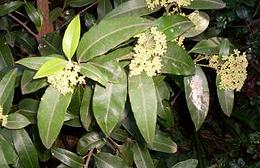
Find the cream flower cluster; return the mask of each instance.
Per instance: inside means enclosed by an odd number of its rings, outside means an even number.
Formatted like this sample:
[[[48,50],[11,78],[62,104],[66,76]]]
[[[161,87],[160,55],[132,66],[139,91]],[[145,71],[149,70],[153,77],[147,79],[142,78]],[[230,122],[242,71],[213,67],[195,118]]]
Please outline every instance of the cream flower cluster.
[[[4,126],[6,125],[7,121],[7,119],[8,115],[3,115],[3,108],[0,104],[0,117],[1,125]]]
[[[246,69],[248,65],[248,62],[246,58],[246,52],[242,53],[238,50],[234,50],[234,54],[232,54],[228,56],[224,56],[220,58],[219,57],[215,55],[210,58],[209,62],[209,66],[217,70],[217,73],[220,78],[219,86],[221,89],[228,90],[233,90],[240,91],[247,77],[247,71]]]
[[[84,78],[86,77],[82,76],[79,76],[80,68],[80,66],[75,63],[69,62],[68,62],[64,69],[64,70],[58,72],[52,75],[48,76],[48,82],[61,93],[64,95],[67,93],[73,93],[74,87],[78,84],[82,84],[85,82]]]
[[[166,35],[163,33],[157,30],[157,27],[152,27],[150,30],[144,33],[137,35],[138,39],[137,44],[134,48],[134,50],[133,59],[132,59],[129,67],[130,69],[130,76],[138,75],[145,71],[148,76],[151,77],[156,75],[156,73],[160,73],[161,67],[162,67],[161,60],[161,56],[165,54],[167,49]]]
[[[193,0],[146,0],[148,7],[148,8],[153,9],[160,6],[163,7],[165,7],[169,5],[170,4],[175,4],[180,7],[185,6],[186,6],[190,5]]]
[[[176,42],[176,44],[183,48],[184,50],[185,48],[185,47],[183,43],[183,42],[185,39],[185,37],[181,36],[178,37],[173,40],[173,42]]]

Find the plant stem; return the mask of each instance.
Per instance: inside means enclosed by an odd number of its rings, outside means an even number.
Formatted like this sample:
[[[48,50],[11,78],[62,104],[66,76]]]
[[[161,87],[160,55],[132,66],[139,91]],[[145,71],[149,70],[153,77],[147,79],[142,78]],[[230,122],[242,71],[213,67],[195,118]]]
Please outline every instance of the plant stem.
[[[205,167],[204,164],[202,156],[202,152],[201,145],[197,132],[195,132],[194,136],[196,148],[198,154],[199,168],[204,168]]]
[[[94,149],[91,149],[88,154],[84,167],[84,168],[88,168],[90,160],[93,154]]]

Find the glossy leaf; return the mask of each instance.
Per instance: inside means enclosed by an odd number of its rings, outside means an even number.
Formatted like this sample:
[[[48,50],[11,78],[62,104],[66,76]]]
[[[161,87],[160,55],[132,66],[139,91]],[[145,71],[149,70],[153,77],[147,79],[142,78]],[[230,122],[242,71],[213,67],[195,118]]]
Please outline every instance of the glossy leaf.
[[[91,102],[93,90],[89,87],[85,87],[87,88],[84,88],[84,91],[81,104],[80,109],[80,119],[83,126],[87,131],[91,123],[92,118],[91,113]]]
[[[84,34],[79,44],[77,52],[78,59],[80,62],[89,60],[90,59],[97,56],[104,54],[118,45],[145,30],[153,24],[149,21],[149,20],[138,17],[120,17],[122,18],[109,19],[105,19],[101,21],[98,25],[92,27],[89,31]]]
[[[62,38],[60,34],[56,32],[57,33],[53,32],[55,33],[50,33],[44,36],[40,42],[39,43],[38,49],[41,55],[48,55],[48,56],[52,54],[59,54],[59,57],[64,58],[66,57],[60,54],[63,54],[62,49]]]
[[[209,105],[209,91],[207,79],[204,73],[200,67],[196,65],[196,70],[195,75],[187,77],[184,77],[184,81],[185,89],[186,100],[191,117],[196,129],[196,131],[200,128],[204,121],[208,113]]]
[[[157,131],[155,137],[155,138],[151,147],[152,150],[154,150],[167,153],[176,153],[177,151],[177,144],[172,140],[170,139],[172,138],[168,137],[170,136],[162,133],[163,132]]]
[[[21,59],[18,61],[16,63],[24,66],[30,69],[37,70],[44,64],[49,61],[54,59],[54,57],[26,57],[28,58]]]
[[[109,136],[117,124],[119,123],[124,110],[127,93],[127,81],[125,73],[124,75],[124,79],[122,82],[114,84],[109,82],[105,88],[99,85],[96,85],[95,88],[93,99],[93,110],[94,116],[99,126],[106,135]]]
[[[159,30],[165,34],[167,38],[167,41],[169,41],[173,40],[184,33],[185,32],[191,28],[191,27],[195,25],[186,17],[179,15],[171,15],[167,16],[163,16],[159,18],[159,19],[155,21],[156,26],[157,24],[158,30]]]
[[[21,1],[10,1],[12,2],[8,2],[2,5],[0,5],[0,16],[3,16],[14,11],[20,7],[25,3]]]
[[[122,142],[126,142],[129,136],[128,132],[126,130],[119,128],[116,129],[112,132],[111,137],[116,140]]]
[[[58,58],[52,58],[52,59],[44,63],[37,72],[34,77],[34,79],[42,78],[53,74],[57,72],[62,70],[66,66],[67,62],[66,60]]]
[[[4,163],[5,165],[8,164],[15,164],[15,163],[18,158],[18,157],[13,147],[11,142],[6,139],[5,137],[0,134],[0,149],[1,153],[0,154],[1,154],[0,159],[0,164],[1,168],[4,167]]]
[[[152,78],[148,77],[145,73],[141,73],[143,74],[137,76],[133,76],[129,78],[129,84],[128,89],[130,101],[135,120],[138,127],[142,135],[148,144],[152,144],[154,139],[157,114],[157,100],[155,87]]]
[[[199,54],[212,55],[217,54],[219,53],[220,45],[222,38],[214,37],[206,40],[202,40],[197,43],[189,52],[197,53]]]
[[[0,147],[0,164],[1,168],[9,168],[8,163],[6,159],[3,151],[5,149],[2,149],[1,145]]]
[[[81,157],[77,155],[76,154],[69,151],[61,148],[53,147],[51,150],[52,155],[57,159],[59,160],[64,164],[70,167],[77,168],[82,168],[84,165],[84,159]]]
[[[33,54],[36,52],[37,48],[37,43],[36,38],[25,32],[21,31],[17,31],[16,33],[15,31],[15,43],[21,47],[26,53]]]
[[[39,107],[39,101],[34,99],[28,98],[24,98],[26,99],[22,99],[19,103],[19,113],[27,117],[28,120],[33,124],[35,124],[36,123],[38,107]]]
[[[219,56],[225,56],[229,55],[230,51],[230,43],[228,39],[223,39],[220,44]]]
[[[81,137],[78,142],[77,147],[77,153],[81,155],[85,155],[87,154],[89,150],[96,148],[98,149],[104,146],[106,142],[105,142],[103,134],[96,132],[91,132],[89,133],[88,133]]]
[[[81,7],[89,5],[94,2],[96,1],[94,0],[67,0],[66,2],[69,6],[74,7]]]
[[[134,144],[132,149],[134,154],[134,161],[137,168],[154,168],[153,162],[149,152],[147,148],[143,147],[138,144]]]
[[[8,67],[10,67],[14,65],[14,62],[12,54],[10,49],[6,43],[5,43],[3,39],[0,39],[0,71],[5,68]]]
[[[17,113],[12,113],[8,115],[7,119],[7,123],[3,126],[6,128],[11,129],[20,129],[25,127],[30,124],[30,121],[24,116],[23,115],[16,112]]]
[[[13,142],[21,163],[24,166],[22,167],[31,168],[36,168],[40,167],[39,164],[37,153],[37,152],[34,145],[31,140],[27,132],[23,129],[18,129],[20,130],[13,130],[12,132]]]
[[[63,9],[59,7],[55,7],[57,8],[52,9],[49,14],[50,23],[51,22],[53,22],[62,15]]]
[[[113,8],[111,3],[110,0],[100,0],[98,1],[97,12],[98,18],[99,20],[103,18],[106,14],[110,12],[112,9]]]
[[[81,27],[80,22],[80,17],[78,14],[70,23],[67,28],[64,35],[62,43],[62,47],[65,54],[68,59],[70,60],[73,56],[77,48],[79,42],[80,36],[80,31]]]
[[[198,164],[198,160],[194,159],[189,159],[184,161],[183,161],[176,164],[171,168],[196,168]]]
[[[41,140],[45,147],[49,149],[52,145],[56,139],[60,131],[64,121],[65,115],[65,113],[69,105],[72,95],[68,93],[65,95],[63,95],[56,90],[56,89],[52,87],[48,87],[43,96],[40,103],[37,117],[38,123],[38,127]]]
[[[220,9],[225,8],[226,4],[221,0],[193,0],[192,2],[191,0],[191,5],[190,5],[185,8],[194,9]]]
[[[161,70],[162,73],[168,73],[178,75],[190,75],[194,74],[195,70],[195,66],[192,59],[186,50],[176,44],[177,43],[172,42],[168,42],[167,45],[167,50],[166,54],[161,57],[163,66]]]
[[[38,31],[40,31],[43,24],[43,17],[39,10],[38,10],[30,3],[26,3],[25,5],[25,9],[28,16],[35,25]]]
[[[126,168],[128,167],[124,161],[119,157],[111,154],[109,153],[99,152],[101,153],[99,153],[95,155],[94,156],[95,160],[95,164],[97,168]]]
[[[106,15],[105,18],[112,18],[126,16],[140,16],[147,15],[154,12],[158,10],[159,8],[152,10],[147,7],[147,4],[145,0],[130,0],[123,3],[122,3]]]

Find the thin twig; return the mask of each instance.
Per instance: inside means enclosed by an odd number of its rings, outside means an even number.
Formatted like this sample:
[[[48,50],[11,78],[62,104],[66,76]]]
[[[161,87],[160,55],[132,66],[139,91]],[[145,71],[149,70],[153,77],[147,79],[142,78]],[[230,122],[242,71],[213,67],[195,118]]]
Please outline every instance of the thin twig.
[[[180,95],[182,91],[180,91],[182,90],[178,91],[177,95],[175,96],[174,97],[172,101],[171,102],[172,107],[176,102],[177,99]]]
[[[253,15],[254,18],[257,14],[258,12],[258,11],[260,8],[260,0],[255,11]]]
[[[91,149],[88,154],[88,156],[85,163],[84,168],[88,168],[90,160],[93,154],[94,149]]]
[[[10,17],[16,21],[23,27],[32,35],[36,38],[37,38],[37,35],[28,27],[27,26],[26,24],[25,24],[13,15],[12,14],[8,14]]]

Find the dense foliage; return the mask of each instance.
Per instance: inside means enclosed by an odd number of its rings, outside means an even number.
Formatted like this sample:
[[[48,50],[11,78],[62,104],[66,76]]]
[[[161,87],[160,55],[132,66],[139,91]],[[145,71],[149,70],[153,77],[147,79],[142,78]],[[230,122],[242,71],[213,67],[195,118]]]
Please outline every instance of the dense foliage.
[[[204,167],[215,168],[260,167],[260,93],[259,60],[260,44],[259,19],[260,2],[253,0],[209,0],[66,0],[50,1],[46,0],[30,1],[17,1],[5,0],[0,2],[0,130],[0,167],[19,167],[23,168],[52,167],[91,167],[104,168],[108,167],[121,168],[126,167],[149,168],[186,168]]]

